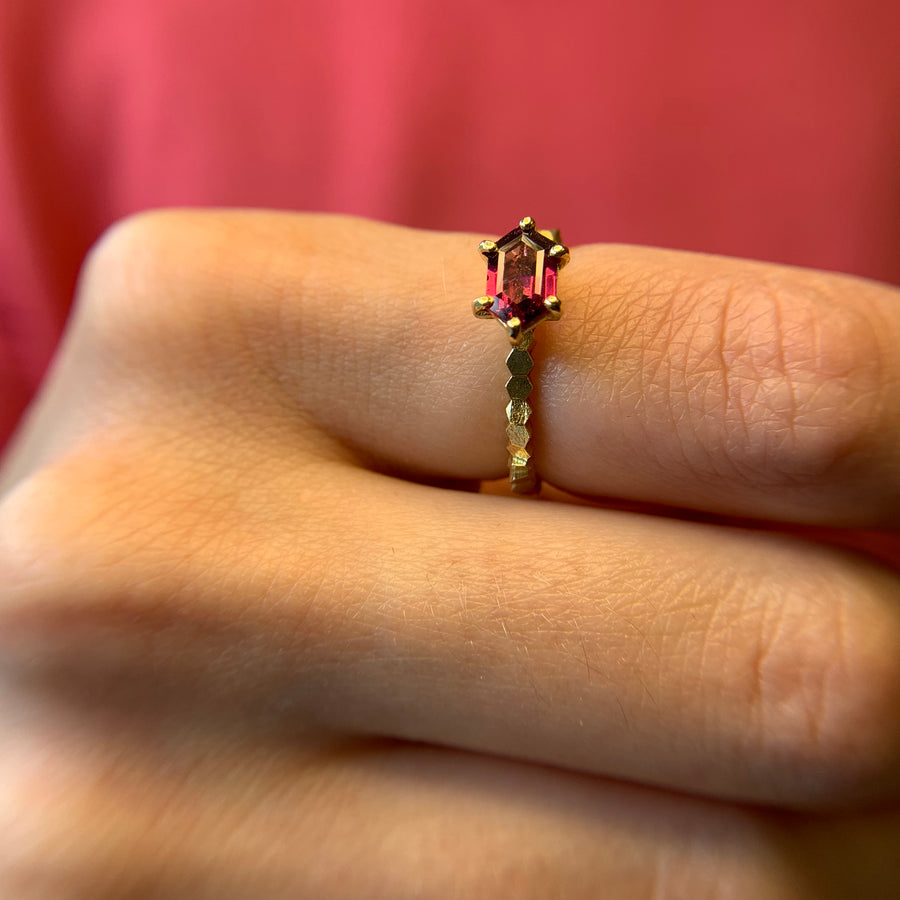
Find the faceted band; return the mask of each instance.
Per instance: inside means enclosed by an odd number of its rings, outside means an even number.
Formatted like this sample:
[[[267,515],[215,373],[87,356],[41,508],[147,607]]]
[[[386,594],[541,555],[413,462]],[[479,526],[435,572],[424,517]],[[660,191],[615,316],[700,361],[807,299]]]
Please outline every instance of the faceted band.
[[[508,423],[506,431],[508,440],[507,448],[510,489],[515,493],[531,494],[540,491],[540,481],[528,446],[532,436],[532,429],[529,423],[532,411],[527,399],[533,387],[528,375],[533,365],[531,350],[534,340],[533,331],[527,331],[518,344],[511,350],[507,358],[507,367],[512,375],[506,383],[509,400],[506,410]]]
[[[506,385],[509,401],[507,407],[507,442],[510,485],[514,493],[538,493],[540,482],[529,446],[532,436],[530,421],[533,411],[527,399],[533,387],[529,374],[534,364],[531,354],[534,327],[544,319],[557,320],[561,314],[561,304],[556,292],[558,271],[569,261],[569,251],[561,242],[558,231],[538,231],[532,218],[524,217],[516,227],[497,241],[487,240],[481,242],[478,249],[487,261],[486,294],[473,302],[476,317],[497,319],[505,328],[513,348],[506,359],[510,375]]]

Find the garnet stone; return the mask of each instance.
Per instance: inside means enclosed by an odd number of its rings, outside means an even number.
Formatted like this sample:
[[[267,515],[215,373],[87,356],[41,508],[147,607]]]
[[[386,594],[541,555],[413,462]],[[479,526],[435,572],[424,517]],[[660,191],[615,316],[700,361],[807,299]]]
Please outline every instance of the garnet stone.
[[[494,298],[490,313],[505,324],[514,318],[519,318],[523,332],[529,330],[548,314],[543,304],[545,298],[556,294],[558,259],[551,257],[549,251],[555,243],[532,228],[523,231],[521,224],[497,241],[498,253],[488,258],[486,295]]]

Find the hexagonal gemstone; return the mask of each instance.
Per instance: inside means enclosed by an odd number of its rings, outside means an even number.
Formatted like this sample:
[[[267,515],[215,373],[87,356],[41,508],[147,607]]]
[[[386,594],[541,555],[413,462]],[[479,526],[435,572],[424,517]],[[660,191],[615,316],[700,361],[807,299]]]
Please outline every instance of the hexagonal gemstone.
[[[494,302],[490,309],[491,314],[505,324],[515,317],[520,320],[522,330],[527,331],[548,314],[543,305],[544,298],[556,294],[558,262],[547,253],[553,245],[553,241],[536,231],[525,232],[518,226],[497,242],[498,254],[488,260],[486,295],[494,297]]]

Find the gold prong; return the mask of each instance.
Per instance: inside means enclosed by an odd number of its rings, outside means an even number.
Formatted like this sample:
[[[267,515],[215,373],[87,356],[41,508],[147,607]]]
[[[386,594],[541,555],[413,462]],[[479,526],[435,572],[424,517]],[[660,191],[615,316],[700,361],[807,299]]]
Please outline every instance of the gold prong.
[[[561,270],[569,261],[569,252],[568,248],[561,244],[557,243],[549,249],[549,256],[554,259],[558,260],[558,266]]]
[[[522,338],[521,320],[517,317],[511,317],[506,323],[506,325],[510,341],[515,347]]]
[[[526,216],[520,220],[519,225],[520,228],[523,232],[528,233],[535,231],[535,222],[532,217]]]
[[[473,312],[476,317],[483,318],[487,318],[491,316],[490,310],[495,298],[488,296],[477,297],[473,302]]]
[[[548,314],[548,318],[552,320],[558,320],[561,316],[561,303],[558,297],[554,295],[550,295],[544,299],[543,304]]]
[[[483,240],[478,246],[479,251],[486,259],[498,253],[498,246],[494,241],[488,240]]]
[[[538,233],[546,237],[555,244],[561,243],[560,229],[539,229]]]

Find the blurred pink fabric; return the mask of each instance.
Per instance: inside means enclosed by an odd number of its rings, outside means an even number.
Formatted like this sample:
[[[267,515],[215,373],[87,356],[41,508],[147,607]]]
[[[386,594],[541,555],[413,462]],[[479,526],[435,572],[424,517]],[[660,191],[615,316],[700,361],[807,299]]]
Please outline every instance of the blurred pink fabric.
[[[377,0],[252,0],[1,0],[0,28],[0,445],[38,384],[64,324],[78,267],[89,246],[112,221],[140,209],[169,205],[227,205],[341,211],[419,226],[499,234],[525,213],[563,227],[568,242],[625,241],[737,255],[835,269],[900,283],[900,5],[894,0],[760,0],[734,3],[658,0],[544,0]]]

